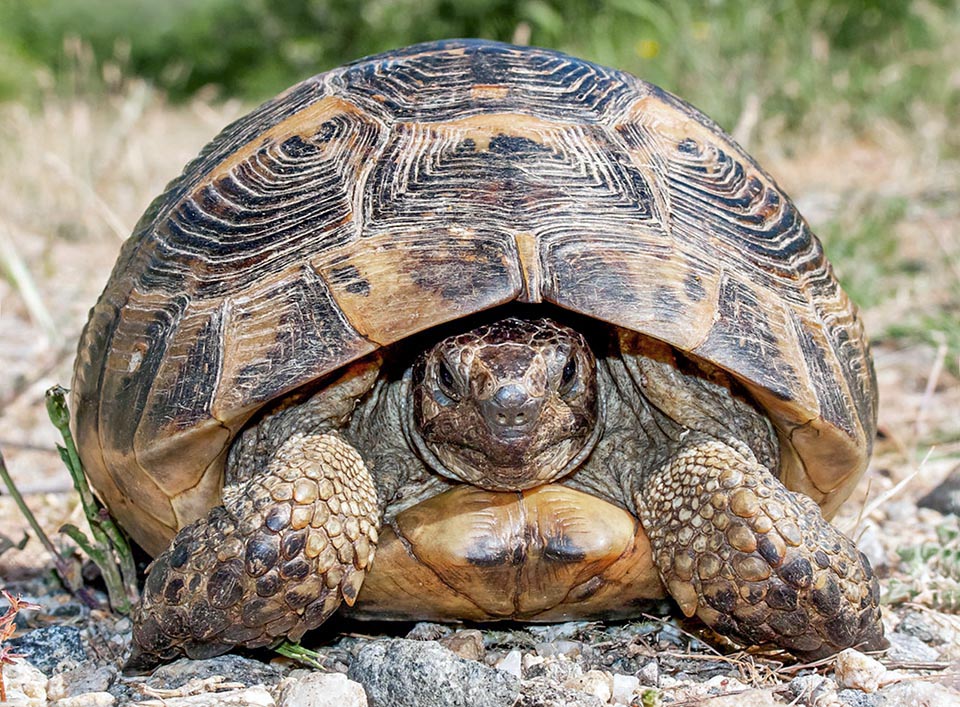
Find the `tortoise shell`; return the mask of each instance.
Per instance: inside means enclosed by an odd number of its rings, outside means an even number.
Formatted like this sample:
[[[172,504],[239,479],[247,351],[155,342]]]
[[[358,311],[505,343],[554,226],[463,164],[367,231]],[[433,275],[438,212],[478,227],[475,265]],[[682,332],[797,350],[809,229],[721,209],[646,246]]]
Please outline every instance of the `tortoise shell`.
[[[388,52],[305,80],[226,128],[151,205],[129,238],[81,337],[73,384],[74,431],[88,474],[113,513],[147,551],[158,553],[179,529],[218,503],[226,453],[241,428],[264,405],[349,363],[425,329],[509,302],[548,303],[656,338],[731,372],[767,412],[781,437],[783,483],[816,499],[829,518],[851,491],[869,456],[876,415],[875,379],[858,312],[838,285],[817,238],[776,183],[715,124],[675,96],[627,74],[551,51],[482,41],[445,41]]]

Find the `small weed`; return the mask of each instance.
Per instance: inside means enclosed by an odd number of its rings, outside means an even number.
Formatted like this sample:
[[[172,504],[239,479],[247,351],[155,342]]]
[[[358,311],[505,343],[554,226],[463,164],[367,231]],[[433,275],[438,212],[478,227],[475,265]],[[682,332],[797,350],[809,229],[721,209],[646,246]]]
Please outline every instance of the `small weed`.
[[[3,664],[12,664],[23,655],[11,652],[9,646],[5,645],[6,641],[13,636],[16,629],[15,620],[19,611],[26,609],[36,609],[41,608],[31,602],[23,601],[18,594],[16,598],[5,590],[0,590],[3,597],[8,602],[8,607],[4,614],[0,616],[0,702],[6,702],[7,698],[2,669]]]
[[[59,454],[69,472],[81,501],[93,538],[93,542],[78,528],[71,524],[64,525],[59,531],[70,537],[98,566],[106,584],[111,607],[119,613],[128,614],[138,598],[136,569],[132,553],[126,539],[107,511],[94,497],[87,482],[69,427],[69,416],[63,388],[56,386],[47,392],[47,413],[64,438],[64,446],[58,445]],[[53,559],[56,572],[67,589],[90,607],[96,607],[99,603],[84,585],[78,566],[70,554],[58,550],[38,522],[14,483],[0,453],[0,475],[21,512]]]
[[[913,545],[896,550],[909,576],[907,580],[891,579],[887,585],[886,603],[895,604],[910,601],[922,603],[943,612],[960,613],[960,520],[953,515],[953,523],[947,522],[937,528],[938,542]]]

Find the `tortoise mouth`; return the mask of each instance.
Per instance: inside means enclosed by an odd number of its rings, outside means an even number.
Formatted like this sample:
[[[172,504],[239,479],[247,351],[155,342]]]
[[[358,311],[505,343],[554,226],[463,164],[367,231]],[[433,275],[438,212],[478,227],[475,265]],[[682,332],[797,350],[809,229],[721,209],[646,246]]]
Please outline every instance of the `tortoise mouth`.
[[[521,430],[494,435],[484,428],[479,434],[456,436],[439,434],[428,425],[419,434],[415,427],[408,425],[411,440],[425,463],[440,475],[487,490],[498,491],[516,491],[528,489],[558,480],[577,469],[591,453],[601,434],[603,425],[598,421],[589,427],[581,427],[583,434],[567,434],[558,439],[556,435],[541,435]]]

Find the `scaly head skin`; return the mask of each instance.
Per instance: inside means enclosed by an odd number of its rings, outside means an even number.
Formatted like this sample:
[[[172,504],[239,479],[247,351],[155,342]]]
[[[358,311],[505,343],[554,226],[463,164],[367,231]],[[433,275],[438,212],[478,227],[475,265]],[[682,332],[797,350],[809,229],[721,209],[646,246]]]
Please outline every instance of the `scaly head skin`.
[[[591,451],[601,429],[594,354],[581,334],[552,320],[508,318],[444,339],[423,354],[414,366],[408,434],[425,461],[439,473],[489,490],[522,490],[553,481],[574,470]]]

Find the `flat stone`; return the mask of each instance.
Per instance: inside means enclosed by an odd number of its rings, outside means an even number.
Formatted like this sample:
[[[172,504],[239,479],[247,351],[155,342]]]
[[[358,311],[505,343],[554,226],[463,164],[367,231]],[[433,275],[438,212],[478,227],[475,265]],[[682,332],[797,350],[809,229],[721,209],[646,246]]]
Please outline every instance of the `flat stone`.
[[[87,654],[81,638],[81,630],[72,626],[52,625],[33,630],[19,637],[8,640],[7,644],[13,652],[23,655],[32,665],[49,677],[64,671],[74,669],[87,660]]]
[[[101,691],[94,691],[80,694],[64,698],[59,700],[55,703],[56,707],[110,707],[116,703],[116,697],[109,692]]]
[[[181,659],[169,664],[158,667],[146,681],[149,687],[157,689],[177,689],[192,680],[201,681],[213,677],[222,676],[234,683],[239,683],[246,687],[261,684],[276,684],[283,675],[283,670],[259,661],[236,655],[226,654],[214,658],[198,660]]]
[[[350,680],[342,673],[312,672],[297,678],[284,678],[279,687],[279,707],[367,707],[368,703],[363,687],[358,683]]]
[[[883,687],[876,695],[877,699],[875,705],[879,707],[900,707],[937,706],[960,705],[960,691],[941,684],[924,680],[908,680]]]
[[[134,703],[132,707],[217,707],[221,705],[243,707],[276,707],[276,703],[270,692],[262,684],[241,689],[226,691],[209,692],[179,697],[168,697],[146,700]]]
[[[47,704],[46,686],[47,678],[42,672],[25,660],[17,659],[12,663],[5,663],[0,666],[7,696],[6,704],[28,707],[36,706],[41,707]]]
[[[612,675],[612,703],[627,705],[631,704],[633,696],[640,690],[640,681],[638,677],[634,676],[618,674]]]
[[[926,644],[918,637],[897,630],[887,635],[890,645],[885,655],[885,660],[889,662],[930,662],[940,660],[940,651]]]
[[[936,510],[945,515],[951,514],[960,515],[960,465],[957,465],[942,482],[917,502],[918,506]]]
[[[413,641],[405,639],[372,640],[361,648],[348,673],[349,677],[364,686],[370,707],[443,707],[508,707],[516,703],[520,690],[520,681],[513,675],[475,661],[463,659],[434,641]]]
[[[118,672],[117,668],[111,665],[96,667],[92,665],[85,665],[78,668],[59,673],[50,678],[47,684],[48,700],[55,701],[90,693],[97,693],[106,692],[117,678]]]

